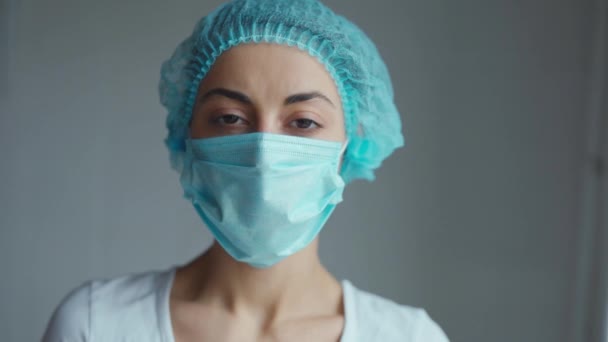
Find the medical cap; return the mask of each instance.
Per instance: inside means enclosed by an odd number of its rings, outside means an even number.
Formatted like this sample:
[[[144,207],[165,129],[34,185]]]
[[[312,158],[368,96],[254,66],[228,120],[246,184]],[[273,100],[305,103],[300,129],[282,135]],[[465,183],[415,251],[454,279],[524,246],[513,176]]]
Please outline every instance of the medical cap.
[[[356,179],[374,179],[373,171],[397,148],[403,145],[400,117],[393,100],[393,91],[388,71],[373,42],[354,24],[315,0],[235,0],[222,5],[198,22],[190,36],[180,43],[171,57],[162,65],[159,89],[161,102],[169,112],[166,123],[169,132],[164,144],[169,148],[172,167],[181,173],[185,153],[185,141],[188,137],[189,125],[199,84],[221,53],[239,44],[264,42],[282,44],[296,47],[316,58],[323,64],[335,83],[340,96],[345,117],[345,128],[348,138],[348,146],[345,153],[341,174],[346,182]]]

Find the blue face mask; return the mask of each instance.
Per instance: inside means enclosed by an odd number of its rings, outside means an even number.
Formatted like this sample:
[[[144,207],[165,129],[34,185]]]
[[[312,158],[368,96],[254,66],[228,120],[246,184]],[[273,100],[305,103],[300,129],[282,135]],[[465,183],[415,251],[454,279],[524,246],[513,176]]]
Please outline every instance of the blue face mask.
[[[210,138],[187,140],[186,162],[180,181],[185,191],[186,197],[191,199],[196,210],[221,246],[235,259],[260,268],[270,266],[306,247],[317,235],[338,203],[342,201],[342,194],[345,183],[339,174],[340,159],[346,145],[341,143],[293,136],[264,133],[253,133]]]

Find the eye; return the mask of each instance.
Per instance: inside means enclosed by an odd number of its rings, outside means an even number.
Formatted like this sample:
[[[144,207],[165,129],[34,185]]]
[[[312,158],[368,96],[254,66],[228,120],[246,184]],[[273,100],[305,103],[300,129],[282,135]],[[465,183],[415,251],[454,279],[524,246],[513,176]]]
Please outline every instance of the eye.
[[[301,119],[296,119],[289,124],[293,127],[300,129],[312,129],[320,127],[320,125],[314,121],[310,119],[303,118]]]
[[[234,114],[224,114],[217,117],[212,120],[215,123],[222,125],[228,125],[247,124],[247,121],[239,116]]]

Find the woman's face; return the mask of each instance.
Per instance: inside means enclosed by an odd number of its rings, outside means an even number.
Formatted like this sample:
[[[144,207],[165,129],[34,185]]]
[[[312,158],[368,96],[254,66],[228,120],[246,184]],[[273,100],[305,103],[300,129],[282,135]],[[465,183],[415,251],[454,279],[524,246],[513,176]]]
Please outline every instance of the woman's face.
[[[257,132],[261,132],[290,135],[341,142],[345,141],[344,117],[340,99],[335,84],[323,65],[310,55],[296,48],[283,45],[264,43],[260,44],[242,44],[228,50],[219,57],[200,84],[190,127],[190,135],[194,139]]]

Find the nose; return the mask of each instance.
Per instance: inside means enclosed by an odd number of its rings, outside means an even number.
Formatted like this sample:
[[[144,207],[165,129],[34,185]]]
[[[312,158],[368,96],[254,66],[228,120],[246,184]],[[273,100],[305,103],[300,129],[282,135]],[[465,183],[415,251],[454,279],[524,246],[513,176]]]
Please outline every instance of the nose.
[[[280,124],[277,119],[272,119],[269,114],[265,116],[263,115],[259,115],[256,124],[254,128],[254,132],[259,133],[268,133],[279,134],[281,133]]]

